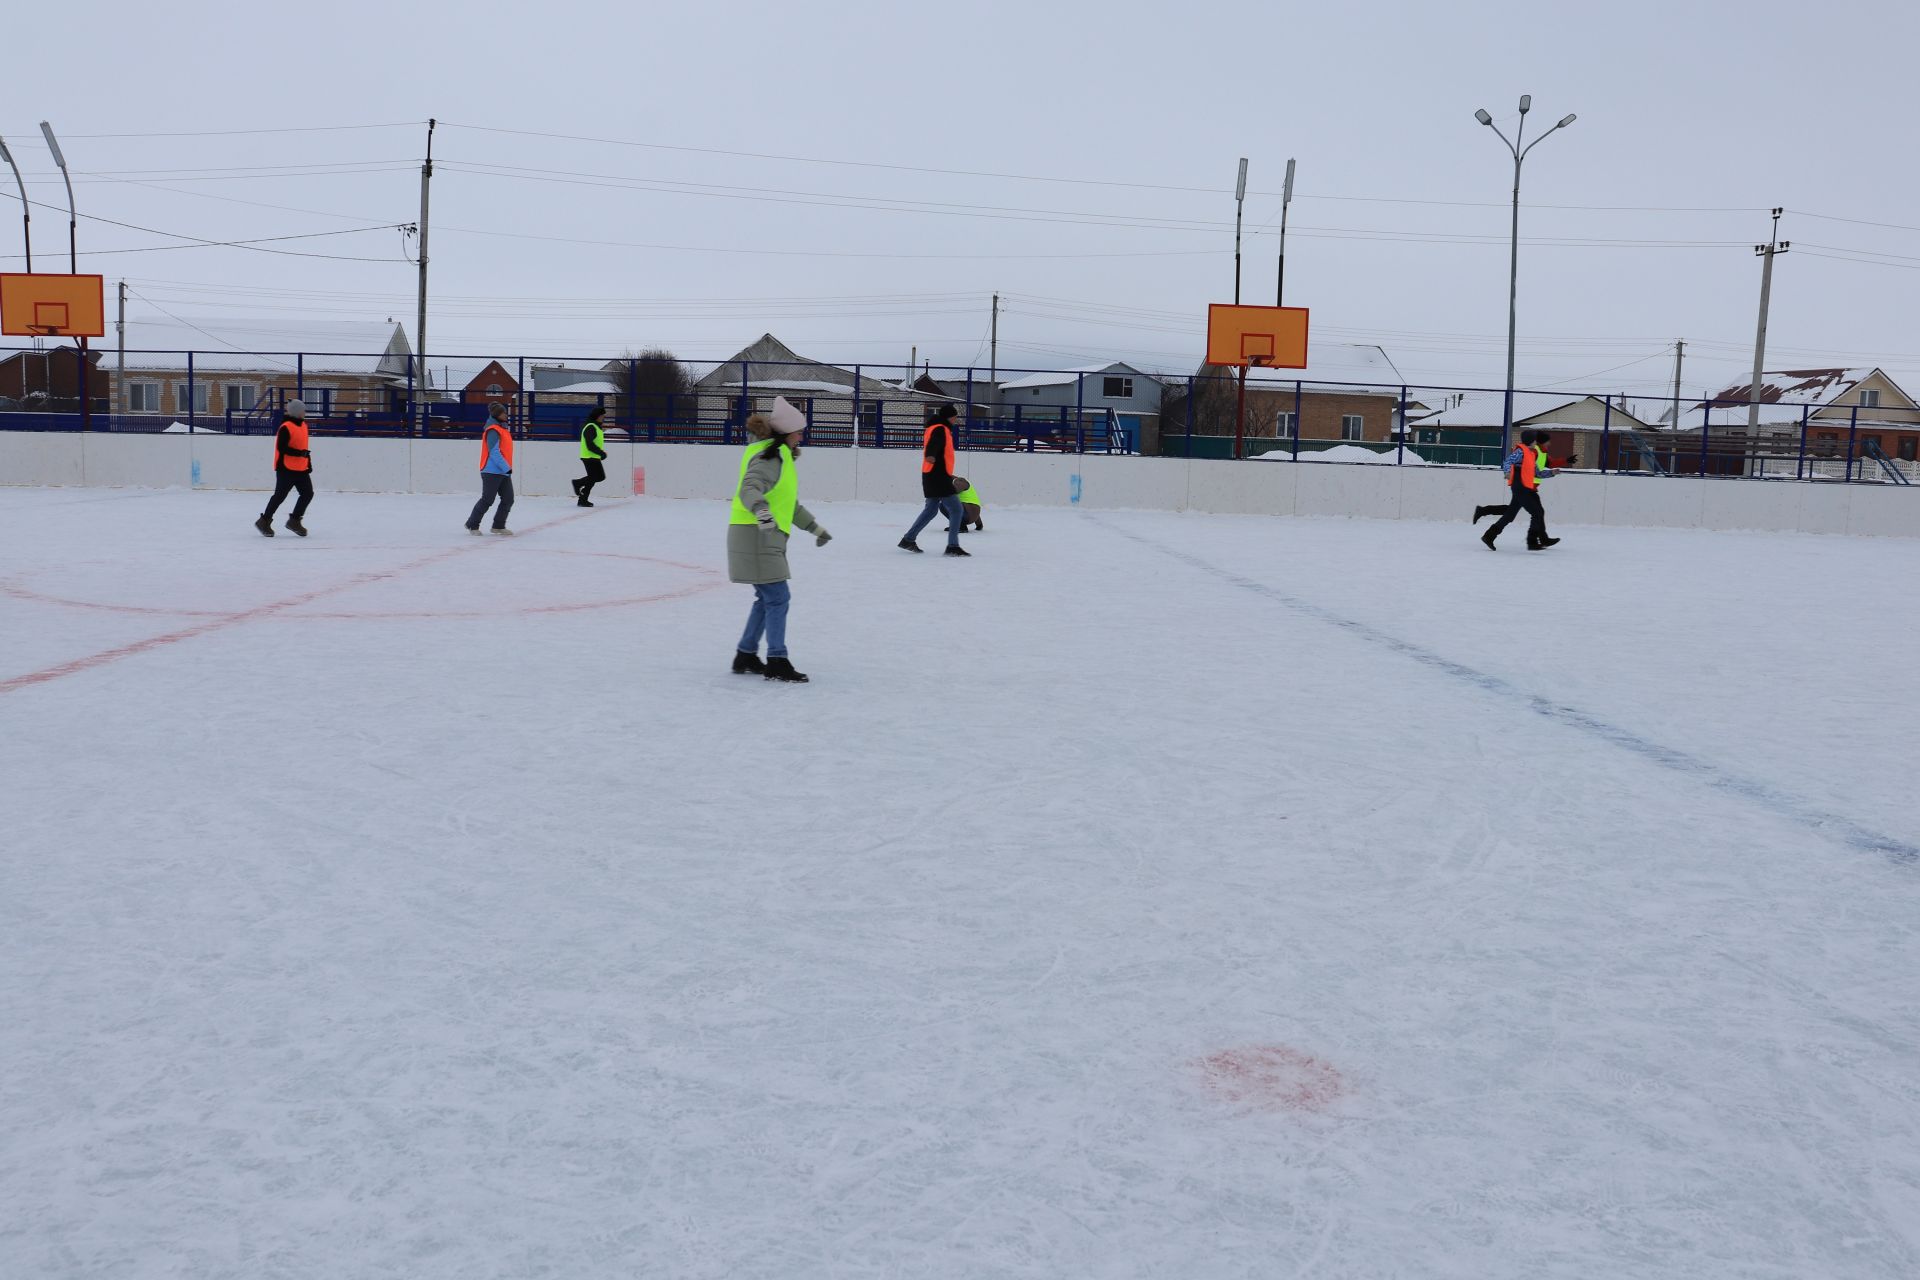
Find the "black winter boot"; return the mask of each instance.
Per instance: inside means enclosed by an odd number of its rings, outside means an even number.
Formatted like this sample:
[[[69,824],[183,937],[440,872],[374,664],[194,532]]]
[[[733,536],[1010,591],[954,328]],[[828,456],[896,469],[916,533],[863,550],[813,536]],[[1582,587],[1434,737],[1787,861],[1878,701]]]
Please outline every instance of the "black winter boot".
[[[766,663],[764,674],[766,679],[789,683],[804,683],[809,681],[809,677],[795,670],[787,656],[771,657]]]
[[[286,522],[286,528],[300,537],[304,538],[308,536],[308,530],[301,521],[290,517]]]
[[[1481,535],[1481,540],[1489,550],[1496,550],[1494,530],[1490,529],[1485,534]]]
[[[959,544],[947,546],[944,551],[944,555],[952,557],[965,557],[970,556],[970,552],[965,551]]]
[[[904,537],[896,544],[900,548],[917,554],[923,551],[911,537]]]
[[[1555,545],[1562,540],[1556,537],[1543,537],[1538,540],[1537,549],[1544,549]]]
[[[732,665],[732,672],[736,674],[765,674],[767,668],[757,654],[736,650]]]
[[[1495,515],[1501,512],[1504,508],[1497,506],[1476,506],[1472,522],[1476,524],[1481,520],[1490,515]]]
[[[254,523],[254,527],[264,536],[271,538],[275,536],[269,515],[261,514]]]

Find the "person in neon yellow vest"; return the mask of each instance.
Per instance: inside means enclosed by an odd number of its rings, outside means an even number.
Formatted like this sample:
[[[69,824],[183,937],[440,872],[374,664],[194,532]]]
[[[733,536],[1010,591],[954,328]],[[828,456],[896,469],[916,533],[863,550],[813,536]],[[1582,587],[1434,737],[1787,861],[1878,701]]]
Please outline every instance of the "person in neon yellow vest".
[[[602,410],[597,407],[588,413],[581,430],[579,454],[585,474],[571,482],[579,507],[593,507],[589,495],[594,485],[607,479],[603,461],[607,458],[604,430],[601,422]]]
[[[955,490],[963,507],[963,515],[961,526],[963,532],[970,526],[977,531],[984,529],[981,513],[982,502],[976,487],[965,477],[956,477],[953,482]]]
[[[752,414],[745,423],[751,442],[742,453],[739,480],[732,503],[727,544],[730,581],[754,586],[755,599],[733,660],[732,671],[737,674],[757,674],[780,682],[803,683],[810,678],[793,667],[786,644],[786,626],[791,597],[787,549],[796,531],[812,533],[819,547],[830,541],[831,535],[798,500],[797,461],[806,418],[783,398],[776,398],[771,414]],[[763,664],[758,651],[764,636],[768,656]]]

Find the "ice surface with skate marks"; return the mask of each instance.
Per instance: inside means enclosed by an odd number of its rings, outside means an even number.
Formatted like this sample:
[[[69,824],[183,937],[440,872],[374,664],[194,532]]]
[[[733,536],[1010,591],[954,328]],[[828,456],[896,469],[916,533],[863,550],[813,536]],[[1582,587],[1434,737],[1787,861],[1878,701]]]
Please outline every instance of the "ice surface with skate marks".
[[[961,562],[895,550],[911,508],[819,504],[833,543],[795,548],[791,651],[813,684],[784,688],[726,670],[749,593],[724,581],[722,503],[521,501],[510,541],[465,537],[466,498],[319,495],[304,540],[253,533],[257,494],[0,488],[0,1277],[535,1277],[1892,1277],[1920,1275],[1920,824],[1906,774],[1920,753],[1920,670],[1889,658],[1911,646],[1920,543],[1824,537],[1572,528],[1551,552],[1486,554],[1466,525],[1001,509]]]

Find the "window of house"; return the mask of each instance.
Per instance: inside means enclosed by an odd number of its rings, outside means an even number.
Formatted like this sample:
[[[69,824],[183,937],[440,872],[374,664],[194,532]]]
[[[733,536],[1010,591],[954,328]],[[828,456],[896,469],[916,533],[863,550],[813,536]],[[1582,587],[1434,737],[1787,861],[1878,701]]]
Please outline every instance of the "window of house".
[[[1133,394],[1133,381],[1131,377],[1122,377],[1108,376],[1103,378],[1103,390],[1102,394],[1104,398],[1131,398]]]
[[[1902,460],[1912,462],[1920,459],[1920,437],[1908,435],[1900,437],[1898,444],[1898,457]]]
[[[1880,403],[1880,390],[1876,388],[1865,388],[1860,391],[1860,398],[1859,402],[1862,407],[1878,407]]]
[[[160,398],[161,384],[153,382],[137,382],[129,384],[129,411],[134,412],[157,413],[160,409]]]
[[[499,383],[490,383],[485,389],[485,395],[492,398],[503,398],[505,394],[503,385]]]
[[[1277,413],[1276,432],[1279,438],[1290,438],[1297,435],[1298,423],[1298,415],[1290,411]]]
[[[1030,390],[1032,396],[1037,397],[1041,395],[1041,388],[1034,388]]]
[[[192,403],[190,407],[187,402],[188,384],[182,383],[176,388],[177,411],[204,414],[208,412],[210,386],[204,382],[197,382],[192,385]]]
[[[323,418],[329,416],[329,398],[332,392],[329,388],[307,386],[300,397],[307,408],[309,418]]]
[[[1862,437],[1861,449],[1863,453],[1884,452],[1883,437],[1877,434],[1872,434]]]
[[[230,413],[251,411],[255,406],[257,398],[257,389],[249,384],[229,384],[224,387],[224,398],[226,409]]]
[[[1363,415],[1348,414],[1341,417],[1341,439],[1349,441],[1359,441],[1363,439],[1364,425],[1364,419]]]

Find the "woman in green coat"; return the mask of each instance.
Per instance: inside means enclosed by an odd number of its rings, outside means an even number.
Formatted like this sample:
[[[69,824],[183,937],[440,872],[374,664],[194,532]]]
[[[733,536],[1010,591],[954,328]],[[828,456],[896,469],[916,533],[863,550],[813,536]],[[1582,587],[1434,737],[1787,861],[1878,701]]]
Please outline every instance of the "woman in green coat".
[[[808,681],[790,662],[785,635],[790,599],[787,548],[796,531],[813,533],[817,545],[825,545],[832,537],[798,501],[797,460],[806,423],[802,413],[778,397],[770,415],[754,414],[745,423],[751,442],[742,454],[740,479],[732,505],[727,544],[730,581],[754,586],[755,599],[731,667],[736,674],[761,674],[769,679],[795,683]],[[764,635],[768,657],[763,664],[758,651]]]

